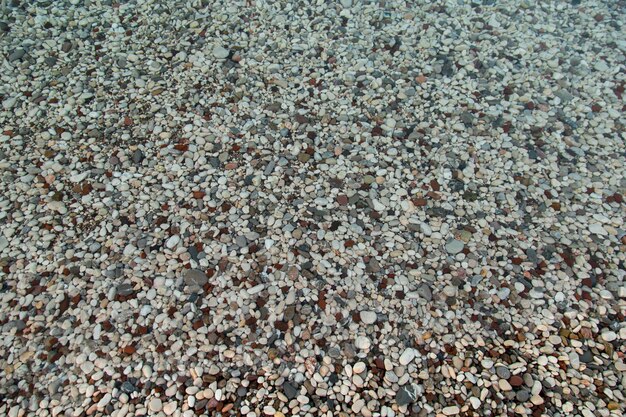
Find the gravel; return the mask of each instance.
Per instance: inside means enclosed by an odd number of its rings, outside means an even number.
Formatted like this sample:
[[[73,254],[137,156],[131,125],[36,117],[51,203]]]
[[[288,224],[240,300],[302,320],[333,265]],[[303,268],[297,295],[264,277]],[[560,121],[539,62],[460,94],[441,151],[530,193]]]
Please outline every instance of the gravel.
[[[626,314],[625,139],[625,17],[621,2],[454,1],[409,3],[397,1],[275,2],[70,1],[6,1],[0,11],[0,45],[3,62],[0,86],[0,330],[0,415],[16,416],[321,416],[572,415],[609,417],[624,414]]]

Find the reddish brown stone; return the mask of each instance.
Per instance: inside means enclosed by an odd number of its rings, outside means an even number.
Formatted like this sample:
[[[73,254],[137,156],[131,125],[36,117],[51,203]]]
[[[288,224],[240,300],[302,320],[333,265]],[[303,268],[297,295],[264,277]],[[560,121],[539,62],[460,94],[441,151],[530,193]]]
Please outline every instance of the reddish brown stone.
[[[344,206],[348,204],[348,198],[347,196],[342,194],[343,195],[339,195],[336,200],[339,205]]]
[[[373,136],[381,136],[383,133],[382,128],[378,126],[376,126],[372,129],[371,134]]]
[[[283,321],[276,321],[274,324],[277,329],[281,331],[286,332],[289,328],[289,326],[287,322]]]
[[[510,385],[514,387],[518,387],[522,385],[524,382],[522,378],[518,375],[513,375],[509,380]]]

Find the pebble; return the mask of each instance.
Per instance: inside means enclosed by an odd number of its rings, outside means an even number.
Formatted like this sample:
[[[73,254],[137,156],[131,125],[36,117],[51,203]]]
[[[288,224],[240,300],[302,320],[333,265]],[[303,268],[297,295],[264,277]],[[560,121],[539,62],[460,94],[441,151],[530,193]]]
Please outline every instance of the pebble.
[[[357,362],[353,367],[353,373],[356,374],[360,374],[365,371],[366,367],[366,364],[363,362]]]
[[[221,46],[218,46],[214,47],[212,52],[214,57],[218,59],[226,59],[229,55],[230,54],[229,50]]]
[[[617,335],[615,332],[611,331],[606,331],[601,334],[603,340],[607,342],[611,342],[616,340],[617,339]]]
[[[454,255],[460,253],[464,248],[465,247],[464,242],[455,239],[451,239],[446,243],[445,248],[448,253],[452,255]]]
[[[418,286],[417,291],[420,297],[427,301],[428,302],[432,301],[432,291],[429,285],[427,284],[422,284]]]
[[[8,59],[9,62],[14,62],[21,59],[25,56],[26,52],[23,48],[18,48],[9,54]]]
[[[167,416],[174,414],[177,409],[177,403],[174,401],[168,403],[163,406],[163,411]]]
[[[161,411],[163,407],[161,399],[157,398],[152,398],[149,403],[149,409],[153,412],[157,413]]]
[[[449,416],[455,415],[460,413],[460,408],[457,406],[450,406],[443,408],[443,410],[442,411],[444,415]]]
[[[405,366],[412,362],[414,359],[416,355],[415,354],[415,350],[411,348],[408,348],[403,351],[404,352],[400,355],[399,362],[401,365]]]
[[[172,249],[176,247],[180,241],[180,237],[177,235],[176,235],[169,237],[166,243],[166,247],[169,249]]]
[[[355,342],[355,346],[357,349],[366,350],[370,348],[371,344],[371,342],[369,338],[364,336],[360,336],[356,338]]]
[[[413,385],[406,385],[401,387],[397,393],[395,399],[397,406],[404,406],[416,401],[417,397],[417,391]]]
[[[496,369],[496,373],[499,378],[504,379],[509,379],[509,378],[511,375],[509,369],[503,366],[497,366]]]
[[[192,287],[202,287],[208,282],[208,278],[206,274],[202,271],[197,269],[190,269],[185,272],[184,279],[186,285]]]
[[[365,324],[373,324],[377,321],[377,316],[375,312],[369,311],[361,311],[360,313],[360,317],[361,321]]]
[[[510,391],[512,390],[512,386],[511,385],[508,381],[504,379],[500,379],[498,382],[499,388],[503,391]]]
[[[288,399],[292,399],[296,397],[298,395],[298,391],[296,387],[295,387],[289,382],[284,382],[282,386],[283,391],[285,395]]]
[[[479,409],[481,405],[481,400],[476,397],[471,397],[470,396],[469,401],[471,405],[475,410]]]

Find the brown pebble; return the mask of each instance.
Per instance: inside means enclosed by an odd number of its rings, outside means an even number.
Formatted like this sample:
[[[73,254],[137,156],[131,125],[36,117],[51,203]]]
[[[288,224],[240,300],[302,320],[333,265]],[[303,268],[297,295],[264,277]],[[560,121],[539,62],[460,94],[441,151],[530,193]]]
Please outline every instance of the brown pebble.
[[[348,204],[348,198],[347,196],[342,194],[343,195],[339,195],[336,200],[339,205],[344,206]]]
[[[514,387],[518,387],[520,386],[524,383],[523,378],[518,375],[513,375],[509,380],[510,385]]]

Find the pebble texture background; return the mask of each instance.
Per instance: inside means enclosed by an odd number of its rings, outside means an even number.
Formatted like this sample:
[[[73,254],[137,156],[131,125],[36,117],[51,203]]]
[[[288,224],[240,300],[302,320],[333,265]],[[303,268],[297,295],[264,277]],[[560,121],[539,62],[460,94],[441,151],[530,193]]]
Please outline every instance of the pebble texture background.
[[[624,1],[299,1],[6,1],[0,22],[0,268],[0,414],[10,416],[383,416],[621,416],[625,407],[625,170],[624,96],[626,47]]]

